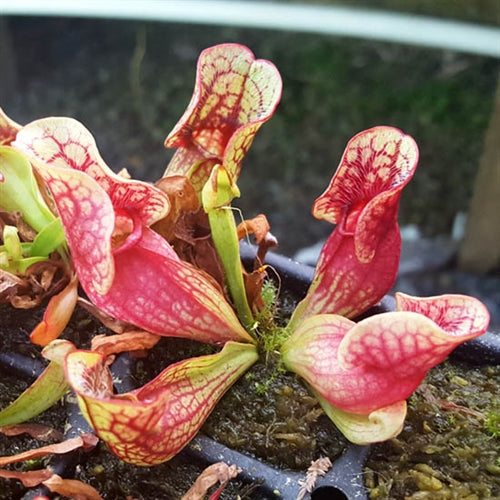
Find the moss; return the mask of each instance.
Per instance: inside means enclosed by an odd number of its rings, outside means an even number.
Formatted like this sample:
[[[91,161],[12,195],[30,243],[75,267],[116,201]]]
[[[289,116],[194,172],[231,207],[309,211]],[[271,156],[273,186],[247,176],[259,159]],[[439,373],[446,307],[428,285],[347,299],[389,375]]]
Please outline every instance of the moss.
[[[491,436],[493,438],[500,438],[500,410],[499,406],[500,406],[499,402],[497,401],[493,411],[489,411],[486,416],[484,426],[487,431]]]
[[[500,368],[488,366],[478,368],[447,362],[430,371],[424,383],[409,400],[408,415],[403,432],[395,439],[375,446],[366,465],[366,470],[371,498],[443,499],[480,499],[497,498],[500,494],[500,482],[498,472],[498,432],[498,421]]]
[[[333,459],[343,451],[346,441],[322,412],[317,401],[297,377],[279,369],[277,355],[268,355],[267,360],[262,359],[253,366],[245,377],[241,378],[222,399],[203,427],[202,431],[230,447],[253,455],[272,465],[287,469],[306,470],[312,460],[317,459],[319,455],[325,454]]]

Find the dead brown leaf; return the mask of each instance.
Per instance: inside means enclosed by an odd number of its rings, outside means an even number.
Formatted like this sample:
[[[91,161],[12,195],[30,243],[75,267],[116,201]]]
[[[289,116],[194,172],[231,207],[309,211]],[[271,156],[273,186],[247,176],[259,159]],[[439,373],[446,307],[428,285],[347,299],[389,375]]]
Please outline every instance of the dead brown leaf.
[[[166,217],[154,224],[152,228],[170,242],[175,238],[175,228],[180,217],[185,213],[196,211],[199,207],[199,202],[197,193],[190,180],[184,176],[175,175],[162,178],[154,184],[166,194],[170,202],[170,210]]]
[[[44,456],[50,454],[64,454],[79,448],[82,448],[86,451],[93,449],[97,444],[99,440],[94,434],[86,433],[78,437],[69,439],[59,443],[53,444],[30,450],[14,455],[0,457],[0,466],[8,465],[16,462],[25,461],[37,457]]]
[[[19,480],[25,487],[30,488],[35,487],[41,484],[45,485],[50,491],[74,500],[103,500],[97,491],[93,487],[78,480],[70,479],[64,479],[54,473],[49,469],[43,469],[31,471],[18,471],[4,470],[0,469],[0,477],[7,479],[12,479]],[[48,497],[39,497],[43,499]]]
[[[31,242],[36,238],[37,232],[23,220],[21,211],[8,212],[0,211],[0,234],[4,233],[3,232],[4,225],[9,225],[13,226],[17,228],[20,239],[24,242]]]
[[[89,301],[81,297],[78,297],[78,305],[82,306],[88,312],[97,319],[105,326],[109,329],[116,333],[120,334],[128,330],[133,330],[132,324],[116,319],[102,311]]]
[[[204,273],[206,277],[210,280],[215,287],[223,293],[225,288],[225,279],[224,270],[212,239],[209,235],[183,239],[179,238],[175,239],[172,243],[173,248],[182,260],[191,264],[200,272]]]
[[[169,176],[161,179],[154,185],[167,194],[172,207],[167,216],[153,225],[152,228],[166,239],[172,246],[177,254],[182,260],[191,264],[206,274],[223,294],[225,290],[225,280],[223,268],[213,243],[207,215],[200,206],[198,196],[192,182],[185,176]]]
[[[48,426],[37,424],[25,423],[10,426],[0,427],[0,432],[7,436],[14,436],[26,433],[35,439],[48,442],[53,441],[61,441],[65,437],[60,431]]]
[[[270,226],[265,215],[260,214],[252,219],[245,220],[238,225],[237,228],[238,239],[240,240],[248,236],[253,234],[258,245],[264,239],[270,230]]]
[[[97,490],[91,486],[75,479],[64,479],[56,474],[54,474],[48,479],[42,482],[51,492],[59,494],[75,500],[103,500]]]
[[[0,469],[0,477],[6,479],[14,479],[18,480],[26,487],[33,487],[37,486],[47,479],[53,475],[53,472],[48,469],[44,469],[29,471],[15,471]]]
[[[451,401],[445,400],[440,400],[439,403],[440,407],[446,410],[453,411],[461,412],[475,417],[482,421],[486,420],[486,415],[476,410],[458,404]]]
[[[456,411],[471,415],[481,420],[485,420],[486,416],[482,413],[478,411],[453,402],[444,399],[440,399],[436,397],[433,393],[433,387],[428,385],[424,383],[425,384],[421,384],[417,390],[428,403],[434,404],[440,408],[445,410],[452,411]]]
[[[248,302],[253,312],[256,313],[264,309],[265,304],[261,294],[264,281],[267,275],[265,268],[264,266],[250,273],[243,273],[245,290]]]
[[[93,338],[91,344],[91,349],[107,356],[127,351],[135,351],[149,349],[155,346],[160,341],[161,337],[143,330],[135,330],[113,335],[98,335]]]
[[[6,271],[0,269],[0,303],[4,303],[11,302],[14,297],[19,296],[26,295],[29,290],[29,286],[28,281]]]
[[[237,226],[238,239],[242,239],[250,235],[254,235],[258,248],[253,267],[252,273],[243,272],[247,299],[253,312],[261,311],[265,306],[264,302],[261,295],[262,287],[267,274],[266,269],[267,267],[264,262],[268,249],[277,246],[277,240],[270,232],[270,226],[265,215],[259,213],[255,218],[244,221]]]
[[[25,276],[19,277],[0,269],[0,302],[10,302],[13,307],[20,309],[27,309],[32,308],[38,305],[46,298],[56,294],[63,290],[69,282],[70,278],[70,274],[69,270],[64,263],[56,258],[45,261],[43,261],[32,264],[27,270]]]
[[[199,476],[193,485],[182,498],[182,500],[202,500],[209,489],[220,482],[221,486],[218,491],[220,493],[230,480],[236,477],[241,470],[234,465],[229,466],[223,462],[218,462],[207,467]]]
[[[270,226],[265,215],[259,213],[254,219],[245,220],[239,224],[237,228],[238,236],[240,240],[253,234],[258,247],[258,249],[254,264],[254,270],[255,270],[263,266],[268,249],[278,246],[278,241],[270,231]]]

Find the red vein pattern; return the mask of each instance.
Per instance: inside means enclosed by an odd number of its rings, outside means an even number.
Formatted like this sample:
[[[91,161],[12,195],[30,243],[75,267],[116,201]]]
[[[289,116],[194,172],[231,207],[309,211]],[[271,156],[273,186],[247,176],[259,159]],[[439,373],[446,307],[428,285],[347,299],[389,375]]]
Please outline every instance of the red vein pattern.
[[[107,394],[95,391],[93,379],[97,377],[101,379],[103,370],[107,370],[104,357],[98,353],[79,350],[66,358],[66,373],[69,381],[78,396],[80,406],[96,432],[116,455],[125,461],[138,465],[156,465],[169,459],[181,450],[195,435],[222,395],[258,358],[255,347],[248,344],[228,343],[220,353],[182,361],[170,366],[153,380],[138,390],[123,395],[113,396],[111,391]]]
[[[326,220],[334,224],[338,224],[345,235],[354,235],[356,255],[361,262],[369,262],[373,257],[380,239],[379,235],[396,222],[397,213],[401,191],[412,178],[418,162],[418,147],[411,137],[392,127],[379,126],[359,133],[349,141],[343,155],[338,169],[327,189],[314,203],[313,214],[316,218]]]
[[[126,179],[115,174],[105,163],[100,156],[94,139],[90,132],[79,122],[70,118],[56,118],[37,120],[27,125],[19,132],[13,145],[24,152],[37,164],[71,169],[83,172],[95,180],[107,193],[110,198],[115,209],[124,209],[137,215],[143,225],[148,226],[167,215],[169,208],[168,198],[163,192],[152,185],[140,181]]]
[[[478,332],[482,333],[487,329],[490,317],[487,308],[478,300],[472,297],[456,294],[448,294],[431,297],[415,297],[399,292],[395,293],[396,301],[396,309],[402,311],[410,311],[422,314],[433,320],[441,328],[448,334],[460,337],[464,335],[477,336]]]
[[[223,297],[196,269],[180,261],[170,245],[160,236],[142,224],[153,221],[169,209],[168,199],[164,193],[145,183],[121,179],[101,163],[92,137],[85,128],[73,120],[59,119],[48,119],[35,122],[25,127],[16,140],[16,145],[29,155],[51,192],[61,218],[73,261],[80,283],[91,300],[106,313],[159,335],[186,337],[217,344],[230,340],[252,341],[239,322],[231,307]],[[113,241],[114,236],[126,239],[117,246]]]
[[[297,328],[282,349],[283,360],[288,368],[300,375],[330,404],[344,411],[360,414],[367,414],[406,399],[417,388],[430,368],[442,362],[456,346],[485,332],[488,326],[489,316],[487,309],[478,300],[462,296],[458,298],[453,296],[446,299],[439,297],[425,299],[425,304],[420,303],[420,307],[413,305],[421,299],[411,298],[406,299],[406,304],[413,302],[412,308],[420,311],[399,311],[375,315],[356,323],[338,315],[322,314],[305,319]],[[447,329],[422,313],[441,310],[445,303],[450,304],[451,310],[445,323]]]
[[[418,159],[418,149],[412,138],[391,127],[376,127],[357,134],[348,144],[337,171],[327,189],[316,201],[313,207],[313,216],[338,224],[325,244],[320,255],[311,287],[306,297],[294,313],[291,324],[296,325],[299,320],[315,314],[326,313],[355,317],[380,300],[389,290],[395,281],[399,264],[401,241],[397,219],[401,191],[411,178],[416,168]]]
[[[281,96],[282,83],[279,73],[273,64],[265,60],[255,60],[253,53],[246,47],[236,44],[223,44],[203,50],[198,61],[195,89],[190,103],[184,114],[165,141],[165,146],[178,148],[167,169],[166,175],[182,174],[187,175],[195,164],[206,159],[215,159],[226,167],[235,180],[238,178],[242,160],[249,148],[257,131],[263,123],[271,117]],[[205,170],[209,167],[205,164],[203,177],[206,181],[210,172]],[[201,181],[197,187],[201,190],[203,185]]]

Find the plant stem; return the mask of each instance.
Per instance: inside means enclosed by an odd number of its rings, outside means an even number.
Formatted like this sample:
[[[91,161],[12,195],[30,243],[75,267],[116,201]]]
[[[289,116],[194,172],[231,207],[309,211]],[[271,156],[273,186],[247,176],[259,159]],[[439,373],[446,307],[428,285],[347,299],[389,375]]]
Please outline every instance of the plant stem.
[[[239,196],[239,190],[226,169],[221,165],[215,165],[209,178],[202,190],[202,201],[203,207],[208,216],[213,240],[224,269],[226,282],[238,316],[241,322],[250,334],[254,319],[247,298],[243,278],[237,230],[231,207],[232,198]]]
[[[254,319],[247,298],[244,284],[239,251],[239,242],[237,236],[236,226],[231,207],[222,207],[211,210],[208,214],[213,240],[224,269],[227,285],[238,316],[240,320],[247,330],[252,326]]]

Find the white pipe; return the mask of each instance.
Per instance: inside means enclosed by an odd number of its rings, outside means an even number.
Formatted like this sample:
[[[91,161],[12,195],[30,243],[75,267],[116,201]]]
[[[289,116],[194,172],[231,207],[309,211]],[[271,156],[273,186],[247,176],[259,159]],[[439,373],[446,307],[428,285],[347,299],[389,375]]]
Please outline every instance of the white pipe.
[[[227,0],[83,0],[77,1],[63,0],[0,0],[0,15],[63,16],[163,21],[272,29],[346,36],[423,46],[500,58],[500,29],[492,27],[406,14],[344,7],[270,2]]]

